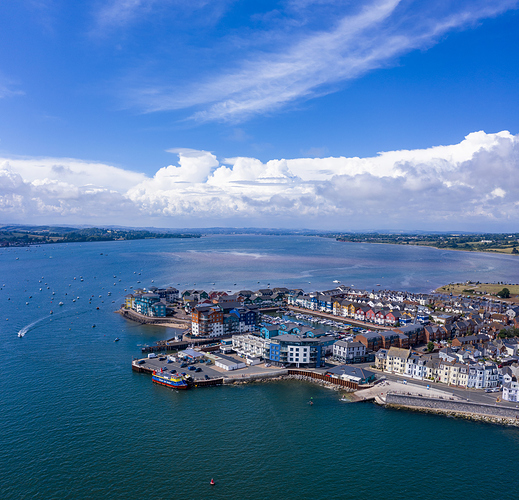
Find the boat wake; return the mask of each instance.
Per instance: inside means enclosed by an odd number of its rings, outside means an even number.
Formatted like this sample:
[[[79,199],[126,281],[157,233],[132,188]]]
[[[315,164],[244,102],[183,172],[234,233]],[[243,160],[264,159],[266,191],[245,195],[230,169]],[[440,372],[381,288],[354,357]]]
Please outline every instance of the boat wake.
[[[21,329],[20,329],[18,333],[18,337],[24,337],[27,332],[34,326],[44,320],[50,317],[50,315],[41,318],[25,326]]]
[[[18,333],[18,337],[23,337],[31,330],[33,330],[38,327],[35,325],[37,325],[45,320],[50,319],[51,321],[59,319],[64,319],[73,316],[79,316],[88,312],[88,310],[83,310],[85,311],[66,312],[59,314],[51,314],[38,319],[34,321],[20,329]]]

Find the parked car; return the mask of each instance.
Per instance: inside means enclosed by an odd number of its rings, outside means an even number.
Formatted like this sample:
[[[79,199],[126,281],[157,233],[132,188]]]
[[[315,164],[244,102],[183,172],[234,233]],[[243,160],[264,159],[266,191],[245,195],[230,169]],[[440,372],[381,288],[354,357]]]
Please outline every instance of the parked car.
[[[195,370],[195,372],[200,372],[203,370],[199,367],[198,366]]]
[[[188,366],[187,363],[183,363],[179,366],[182,368],[184,368]]]
[[[140,359],[142,360],[139,360],[137,364],[141,365],[145,363],[146,361],[144,359]]]
[[[197,369],[193,366],[189,366],[188,369],[188,370],[193,371]]]
[[[176,371],[175,369],[171,369],[170,372],[171,373],[173,374],[177,372]]]
[[[205,380],[209,380],[211,378],[206,374],[204,375],[205,379]]]

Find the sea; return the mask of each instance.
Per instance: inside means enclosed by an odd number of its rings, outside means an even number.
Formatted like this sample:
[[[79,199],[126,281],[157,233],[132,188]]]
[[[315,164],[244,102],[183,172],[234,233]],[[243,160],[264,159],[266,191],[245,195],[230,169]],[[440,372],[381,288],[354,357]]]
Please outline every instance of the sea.
[[[382,408],[373,404],[341,402],[340,393],[307,382],[283,381],[178,392],[152,384],[151,376],[131,371],[131,359],[140,355],[142,346],[175,335],[175,329],[137,325],[115,313],[131,289],[151,286],[233,291],[281,286],[302,288],[306,291],[331,289],[336,281],[357,288],[428,292],[443,284],[465,280],[519,283],[519,267],[515,256],[450,251],[410,246],[344,243],[319,237],[239,235],[218,235],[199,238],[62,244],[0,249],[0,499],[123,499],[127,500],[192,499],[288,500],[303,499],[515,499],[518,495],[519,429],[458,419]]]

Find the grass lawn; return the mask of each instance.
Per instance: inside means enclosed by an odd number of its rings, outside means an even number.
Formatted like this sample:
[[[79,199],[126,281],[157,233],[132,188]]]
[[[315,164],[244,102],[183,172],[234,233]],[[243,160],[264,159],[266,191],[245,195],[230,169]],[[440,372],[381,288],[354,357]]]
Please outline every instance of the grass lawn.
[[[487,295],[495,295],[504,288],[508,288],[511,296],[507,301],[514,302],[519,302],[519,284],[509,284],[481,283],[477,284],[472,282],[470,283],[458,283],[445,285],[437,289],[436,292],[443,293],[451,293],[455,295],[477,296],[482,294]],[[506,300],[505,298],[500,300]]]

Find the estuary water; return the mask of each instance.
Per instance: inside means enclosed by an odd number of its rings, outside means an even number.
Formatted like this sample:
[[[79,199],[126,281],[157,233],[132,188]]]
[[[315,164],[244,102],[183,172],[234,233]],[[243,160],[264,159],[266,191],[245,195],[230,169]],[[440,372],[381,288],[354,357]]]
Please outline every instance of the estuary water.
[[[131,357],[139,355],[141,346],[173,335],[165,328],[136,325],[114,313],[132,287],[147,286],[233,290],[283,286],[314,290],[334,287],[333,280],[361,288],[388,288],[427,292],[446,282],[466,280],[519,282],[519,266],[512,256],[445,251],[416,247],[341,243],[321,238],[276,236],[215,236],[189,240],[155,240],[53,245],[25,248],[0,249],[0,499],[299,499],[358,498],[391,500],[404,498],[443,499],[471,498],[511,499],[517,497],[519,430],[437,416],[387,410],[371,404],[340,402],[338,393],[309,383],[290,381],[193,390],[184,393],[153,385],[149,376],[131,371]]]

